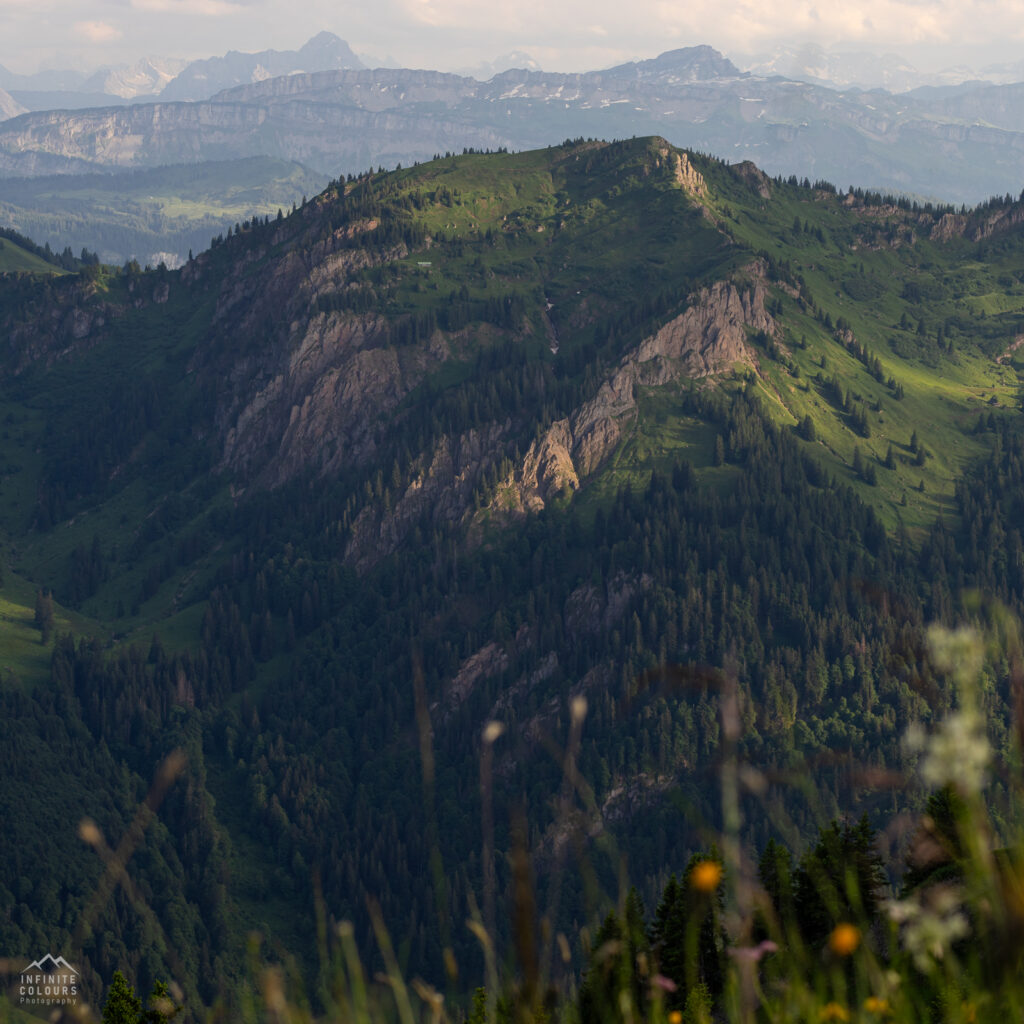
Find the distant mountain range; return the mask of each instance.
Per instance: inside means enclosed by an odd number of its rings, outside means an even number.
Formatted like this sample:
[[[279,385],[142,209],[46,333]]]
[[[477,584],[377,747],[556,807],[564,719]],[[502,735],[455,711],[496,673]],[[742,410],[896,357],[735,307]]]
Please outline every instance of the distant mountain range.
[[[962,64],[931,71],[922,71],[902,56],[894,53],[881,54],[865,51],[838,51],[826,49],[816,43],[780,48],[770,53],[751,55],[744,58],[733,56],[739,65],[759,76],[779,75],[783,77],[839,89],[883,89],[897,94],[924,88],[954,88],[964,86],[1015,84],[1024,80],[1024,61],[984,65],[980,68]]]
[[[227,88],[294,73],[399,66],[393,58],[382,59],[354,53],[347,43],[332,32],[322,31],[297,50],[244,53],[232,50],[220,56],[190,61],[152,55],[133,64],[87,70],[55,69],[18,75],[0,65],[0,90],[7,90],[25,110],[71,109],[120,103],[165,100],[204,100]],[[835,89],[883,89],[897,94],[927,87],[931,88],[1013,84],[1024,80],[1024,60],[979,66],[962,64],[924,72],[900,54],[828,49],[815,42],[782,46],[772,51],[730,55],[735,66],[761,78],[776,76]],[[542,70],[531,53],[516,50],[454,70],[455,74],[484,81],[511,69]],[[7,106],[0,106],[0,116],[13,116]]]
[[[771,174],[826,179],[836,183],[968,203],[1022,189],[1020,155],[1024,145],[1024,85],[964,85],[951,89],[924,88],[908,94],[832,88],[790,78],[745,72],[710,46],[689,47],[602,71],[570,74],[511,69],[484,81],[454,74],[406,69],[364,69],[345,42],[324,32],[293,53],[236,54],[191,64],[164,87],[160,101],[73,111],[29,112],[0,123],[0,176],[63,174],[262,156],[295,161],[329,176],[425,160],[448,150],[537,148],[575,137],[622,138],[650,134],[734,161],[751,159]],[[233,84],[208,100],[185,102],[222,83]],[[315,70],[319,65],[347,63],[352,67]]]
[[[15,74],[0,65],[0,89],[7,90],[23,110],[75,109],[148,100],[203,100],[226,88],[299,72],[360,68],[365,66],[342,39],[329,32],[321,32],[296,51],[267,50],[255,53],[229,52],[222,56],[192,61],[169,58],[145,58],[134,65],[100,69],[92,73],[67,70],[44,71],[29,75]],[[4,105],[0,96],[0,115],[13,116]]]

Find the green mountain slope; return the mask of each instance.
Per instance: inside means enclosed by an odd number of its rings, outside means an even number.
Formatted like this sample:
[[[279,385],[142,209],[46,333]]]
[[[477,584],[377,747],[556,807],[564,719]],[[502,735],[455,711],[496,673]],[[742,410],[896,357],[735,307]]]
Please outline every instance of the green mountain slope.
[[[120,173],[6,179],[0,204],[0,221],[42,242],[77,252],[83,247],[98,252],[104,262],[120,265],[133,257],[143,264],[183,263],[190,249],[198,252],[210,245],[210,239],[244,220],[285,209],[320,190],[328,179],[292,162],[256,157]]]
[[[0,273],[39,273],[52,274],[57,272],[57,268],[42,257],[20,246],[9,238],[0,238]]]
[[[62,943],[86,964],[92,993],[120,965],[146,990],[159,973],[185,976],[193,1006],[235,996],[249,929],[265,934],[270,957],[292,953],[313,972],[312,908],[355,921],[359,942],[372,946],[366,898],[378,899],[405,968],[441,983],[444,947],[455,950],[465,988],[480,976],[479,947],[462,925],[491,875],[481,856],[480,732],[489,720],[503,723],[486,792],[494,807],[497,893],[513,884],[506,858],[522,818],[552,927],[576,935],[614,899],[623,856],[637,885],[654,894],[721,823],[715,767],[722,750],[715,694],[723,671],[737,682],[743,731],[739,754],[773,780],[744,803],[746,843],[758,849],[772,833],[797,846],[840,809],[892,810],[892,791],[871,789],[860,768],[904,769],[906,725],[944,712],[951,702],[918,650],[924,623],[957,616],[964,587],[976,587],[1022,610],[1018,340],[1024,333],[1024,253],[1020,205],[1001,201],[967,215],[783,181],[641,139],[612,145],[582,141],[527,154],[471,154],[335,184],[287,218],[251,220],[177,272],[98,271],[47,281],[4,281],[0,317],[9,342],[0,361],[0,525],[4,539],[4,720],[42,751],[54,717],[62,720],[61,762],[89,768],[65,784],[73,808],[110,773],[125,799],[104,813],[113,834],[169,753],[185,751],[184,771],[162,805],[138,877],[142,903],[110,901],[107,945],[75,929],[97,869],[92,850],[74,843],[0,878],[0,902],[27,907],[0,936],[5,947]],[[59,635],[29,651],[35,590],[52,591],[79,643]],[[575,753],[587,784],[575,795],[562,787],[562,753],[581,697],[588,707]],[[41,847],[48,825],[13,808],[4,850]],[[987,694],[996,749],[1006,750],[1006,689]],[[35,873],[58,886],[48,903],[21,879]],[[34,760],[10,759],[12,778],[31,779]]]

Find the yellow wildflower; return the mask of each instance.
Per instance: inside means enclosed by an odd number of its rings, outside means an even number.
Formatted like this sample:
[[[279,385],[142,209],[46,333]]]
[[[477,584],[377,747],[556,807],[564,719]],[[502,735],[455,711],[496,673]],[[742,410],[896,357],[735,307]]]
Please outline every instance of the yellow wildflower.
[[[866,998],[864,1005],[864,1009],[870,1013],[881,1016],[889,1013],[890,1009],[889,1003],[886,999],[874,996]]]
[[[712,860],[703,860],[694,865],[690,877],[690,884],[698,891],[710,893],[717,889],[722,879],[723,872],[720,864]]]
[[[857,949],[860,943],[861,935],[860,930],[854,925],[848,922],[841,922],[833,930],[829,938],[829,946],[832,952],[838,956],[849,956]]]
[[[668,1024],[682,1024],[683,1018],[682,1012],[678,1010],[673,1010],[668,1015]]]
[[[819,1012],[819,1020],[825,1022],[846,1022],[850,1021],[850,1015],[846,1008],[836,1002],[828,1002]]]

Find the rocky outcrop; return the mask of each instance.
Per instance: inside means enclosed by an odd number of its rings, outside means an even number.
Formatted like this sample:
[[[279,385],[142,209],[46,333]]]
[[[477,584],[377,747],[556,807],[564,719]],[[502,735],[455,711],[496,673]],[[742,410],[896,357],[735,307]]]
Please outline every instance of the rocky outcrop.
[[[400,493],[388,495],[388,502],[367,505],[353,522],[344,557],[362,572],[397,549],[414,525],[424,517],[435,523],[460,523],[466,520],[474,506],[474,493],[482,470],[492,464],[504,451],[508,424],[492,424],[485,430],[470,430],[455,438],[446,436],[437,441],[432,450],[419,458],[408,483]]]
[[[762,199],[769,199],[771,195],[771,183],[766,174],[751,161],[744,161],[733,166],[733,168],[741,178],[757,192]]]
[[[602,630],[615,628],[640,594],[649,589],[653,582],[651,577],[621,572],[605,585],[585,584],[577,588],[566,601],[562,616],[566,630],[580,641]],[[442,699],[431,708],[432,715],[441,720],[450,718],[457,708],[471,696],[481,682],[505,673],[514,658],[534,649],[535,638],[524,624],[505,646],[491,641],[465,658],[447,685]],[[540,683],[550,678],[560,668],[556,652],[548,651],[535,657],[531,668],[523,673],[500,694],[485,717],[492,720],[507,720]],[[542,732],[558,715],[562,704],[561,698],[555,698],[536,710],[524,724],[523,734],[527,740],[536,740]],[[592,669],[573,689],[576,694],[606,687],[611,677],[608,666],[601,665]]]
[[[496,675],[505,670],[509,663],[508,653],[496,643],[490,642],[465,660],[456,674],[448,683],[446,695],[446,704],[450,710],[465,700],[480,680]]]
[[[972,217],[966,233],[968,238],[972,241],[980,241],[993,235],[1011,230],[1024,222],[1024,203],[1016,203],[1012,205],[983,212]]]
[[[604,586],[588,583],[575,588],[566,601],[564,611],[564,622],[567,631],[575,637],[580,638],[611,629],[623,616],[631,601],[653,584],[653,579],[646,574],[642,576],[620,572]]]
[[[775,334],[775,323],[765,306],[764,268],[757,263],[735,281],[719,282],[699,292],[690,307],[640,344],[600,386],[596,394],[570,416],[553,422],[497,485],[488,506],[477,514],[480,521],[488,518],[521,517],[579,489],[606,461],[629,429],[639,387],[660,386],[682,378],[697,379],[724,372],[738,364],[757,365],[746,339],[749,330]],[[378,503],[364,509],[353,524],[345,556],[362,571],[396,550],[415,523],[425,515],[435,522],[462,523],[473,516],[476,488],[483,471],[496,465],[506,455],[509,424],[495,424],[439,441],[431,453],[422,457],[410,483],[401,494],[391,494],[385,508]],[[312,360],[320,382],[300,408],[294,408],[279,453],[284,465],[313,465],[328,469],[367,454],[373,438],[366,425],[374,422],[371,410],[392,408],[426,365],[407,368],[397,356],[385,362],[367,357],[365,363],[348,362],[325,374],[320,357]],[[347,391],[339,391],[345,372],[363,373]],[[274,379],[272,390],[284,388],[285,379]]]
[[[700,378],[723,372],[739,364],[756,366],[756,357],[747,342],[748,331],[776,332],[775,323],[765,306],[767,294],[762,265],[754,264],[743,279],[719,282],[700,291],[689,308],[642,342],[601,385],[596,395],[568,418],[554,422],[540,439],[534,441],[521,463],[502,482],[491,505],[491,512],[518,515],[541,509],[556,496],[577,490],[585,479],[595,472],[619,444],[636,409],[637,387],[663,385],[681,378]]]
[[[670,149],[667,144],[659,149],[659,154],[663,159],[667,158],[670,163],[673,179],[679,187],[696,199],[706,199],[709,193],[705,180],[692,164],[687,153],[677,150]]]
[[[244,400],[225,436],[223,465],[245,473],[257,472],[257,483],[273,487],[310,468],[324,474],[367,459],[374,450],[381,417],[389,412],[422,380],[430,365],[444,360],[449,350],[439,333],[425,345],[391,346],[387,322],[376,315],[318,314],[293,335],[293,348],[284,366]],[[245,362],[237,369],[238,384],[244,389]]]
[[[963,236],[966,232],[968,224],[968,217],[964,214],[947,213],[942,215],[932,228],[929,235],[931,241],[946,243],[953,237]]]
[[[696,302],[682,314],[664,326],[653,336],[642,342],[636,355],[636,363],[642,365],[659,358],[682,364],[685,374],[691,377],[701,377],[720,372],[737,363],[753,363],[753,355],[746,341],[748,329],[774,334],[774,321],[765,308],[766,290],[760,268],[757,279],[747,286],[727,281],[719,282],[701,292]]]

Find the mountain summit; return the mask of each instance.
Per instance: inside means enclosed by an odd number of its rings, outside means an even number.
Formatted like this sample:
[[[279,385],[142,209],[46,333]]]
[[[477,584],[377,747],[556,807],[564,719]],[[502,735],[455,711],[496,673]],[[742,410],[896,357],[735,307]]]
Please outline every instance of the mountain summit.
[[[740,78],[747,76],[724,55],[709,45],[700,45],[666,51],[650,60],[640,62],[639,67],[646,71],[662,74],[673,71],[687,74],[690,81]]]
[[[279,51],[271,49],[255,53],[229,52],[223,56],[194,61],[165,86],[160,95],[161,100],[204,100],[225,89],[286,75],[334,70],[360,69],[364,66],[345,41],[332,33],[324,31],[314,36],[297,51]]]

